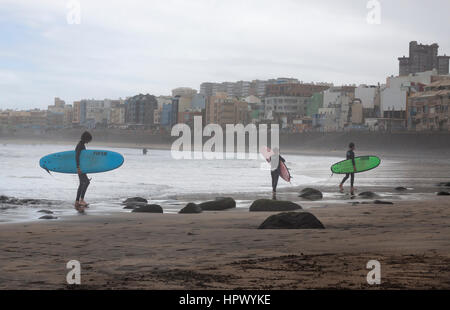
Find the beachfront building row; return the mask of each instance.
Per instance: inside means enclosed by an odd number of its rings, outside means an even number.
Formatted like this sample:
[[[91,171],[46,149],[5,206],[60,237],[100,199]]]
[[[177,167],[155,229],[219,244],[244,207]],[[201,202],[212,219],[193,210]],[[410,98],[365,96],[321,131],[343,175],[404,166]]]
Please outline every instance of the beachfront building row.
[[[268,88],[267,92],[269,96],[261,98],[253,95],[243,98],[230,96],[225,92],[219,92],[212,96],[206,96],[190,88],[180,88],[174,89],[171,96],[136,95],[125,99],[112,100],[108,99],[100,100],[84,99],[69,105],[59,98],[45,111],[38,110],[24,111],[0,111],[0,125],[18,128],[45,128],[56,129],[72,127],[97,128],[147,129],[159,132],[169,132],[174,124],[183,123],[193,126],[194,116],[201,116],[204,125],[213,123],[223,125],[241,123],[278,123],[284,132],[300,132],[311,131],[330,132],[354,130],[393,131],[394,130],[448,130],[446,115],[440,115],[432,122],[429,117],[420,117],[429,113],[446,113],[445,101],[437,109],[431,96],[432,92],[425,92],[425,88],[435,82],[444,80],[450,77],[437,74],[436,70],[406,76],[389,77],[385,85],[349,85],[334,87],[313,84],[287,83]],[[447,94],[440,89],[435,96],[441,96]],[[424,110],[419,114],[418,101]]]
[[[110,100],[84,99],[69,105],[59,98],[55,98],[53,105],[48,106],[48,110],[12,111],[0,111],[0,125],[4,127],[27,128],[45,128],[56,129],[72,127],[97,128],[147,129],[159,132],[170,132],[171,127],[178,123],[185,123],[192,127],[195,116],[202,116],[203,125],[214,123],[222,125],[241,123],[278,123],[284,132],[300,132],[311,131],[330,132],[354,130],[365,130],[382,131],[405,130],[421,131],[428,130],[449,130],[448,121],[448,88],[445,83],[450,80],[450,75],[440,75],[435,70],[411,74],[407,76],[388,77],[384,85],[358,85],[330,86],[299,83],[285,83],[266,87],[267,96],[262,98],[252,95],[242,98],[231,96],[226,92],[219,92],[212,96],[206,96],[191,88],[180,88],[174,89],[171,96],[138,95],[124,99]]]
[[[450,78],[448,79],[441,79],[423,87],[423,90],[411,94],[408,100],[408,115],[410,116],[408,120],[408,129],[416,131],[450,131]]]

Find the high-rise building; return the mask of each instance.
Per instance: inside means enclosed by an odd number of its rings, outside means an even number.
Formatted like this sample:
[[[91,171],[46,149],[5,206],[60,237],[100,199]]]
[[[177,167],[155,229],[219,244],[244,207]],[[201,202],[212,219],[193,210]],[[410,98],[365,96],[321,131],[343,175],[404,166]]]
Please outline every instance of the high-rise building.
[[[73,123],[73,109],[72,105],[66,105],[64,106],[63,119],[63,126],[66,128],[71,128]]]
[[[125,124],[125,110],[126,112],[125,104],[117,104],[119,105],[115,105],[111,108],[110,117],[110,121],[109,123],[114,126],[120,126]]]
[[[80,124],[81,110],[81,102],[79,101],[74,101],[73,104],[73,112],[72,121],[74,125],[76,125]]]
[[[450,56],[438,56],[438,52],[439,46],[435,43],[431,45],[418,44],[416,40],[409,43],[409,57],[405,57],[405,56],[398,58],[399,62],[399,76],[406,76],[411,74],[429,71],[436,69],[439,75],[445,75],[449,74],[449,62]]]
[[[174,125],[178,123],[178,112],[179,100],[180,96],[176,96],[172,98],[172,102],[169,104],[163,104],[161,111],[160,118],[160,125],[164,127],[168,127],[170,128],[174,126]]]
[[[293,83],[278,83],[276,84],[270,84],[266,85],[266,96],[284,96],[307,97],[311,97],[314,93],[321,92],[325,90],[330,88],[329,86],[317,85],[313,84]]]
[[[228,124],[242,124],[246,125],[249,121],[249,116],[248,103],[244,101],[239,100],[235,97],[230,97],[224,92],[220,92],[210,97],[207,103],[206,114],[206,123],[211,124],[218,124],[223,127]]]
[[[172,96],[174,97],[178,96],[182,97],[184,96],[189,97],[193,97],[196,93],[197,95],[197,90],[187,87],[178,87],[180,88],[173,89],[172,92]]]
[[[251,82],[247,81],[227,82],[218,83],[208,82],[202,83],[200,86],[200,93],[208,97],[213,96],[218,93],[226,93],[228,97],[233,97],[244,98],[253,95],[257,96],[261,98],[266,95],[266,86],[269,84],[289,84],[300,83],[298,79],[292,78],[276,78],[278,79],[262,80],[254,80]]]
[[[140,125],[146,127],[150,127],[154,125],[154,110],[157,109],[157,101],[155,96],[147,94],[146,95],[140,94],[130,98],[125,99],[126,111],[126,122],[130,124],[136,125]]]

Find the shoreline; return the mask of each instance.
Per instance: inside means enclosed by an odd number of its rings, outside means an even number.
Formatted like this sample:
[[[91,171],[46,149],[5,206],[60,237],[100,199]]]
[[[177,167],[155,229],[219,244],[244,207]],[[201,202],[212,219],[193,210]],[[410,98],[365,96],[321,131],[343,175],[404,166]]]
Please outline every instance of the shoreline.
[[[449,189],[445,187],[433,186],[410,188],[404,191],[397,191],[393,188],[380,186],[358,186],[356,196],[352,197],[349,194],[349,187],[345,185],[345,193],[339,193],[337,186],[321,185],[312,187],[322,192],[324,198],[317,200],[310,200],[299,197],[300,191],[308,186],[300,186],[282,187],[277,192],[277,200],[291,201],[300,205],[307,211],[323,207],[368,204],[377,200],[386,201],[395,203],[432,201],[440,191]],[[271,199],[271,191],[262,190],[247,192],[219,192],[207,193],[203,192],[195,193],[174,194],[164,198],[155,198],[143,196],[151,204],[157,204],[161,206],[165,214],[177,214],[179,210],[191,202],[198,203],[214,200],[218,197],[232,197],[236,202],[236,212],[247,212],[252,202],[258,199]],[[51,221],[66,221],[72,219],[76,213],[72,205],[72,201],[65,201],[42,199],[34,197],[10,197],[21,199],[43,200],[44,204],[18,205],[25,208],[27,216],[23,215],[19,219],[15,212],[17,205],[12,205],[9,209],[7,204],[2,206],[3,216],[9,220],[0,221],[0,225],[42,222],[49,221],[38,219],[45,214],[37,212],[40,210],[48,210],[59,219]],[[96,217],[108,214],[112,215],[132,212],[125,209],[122,201],[130,197],[123,197],[115,200],[90,200],[90,208],[86,213]],[[370,191],[377,195],[371,199],[357,196],[361,193]],[[105,210],[104,205],[109,205]],[[9,213],[4,213],[10,209]]]
[[[356,152],[361,155],[374,155],[391,159],[402,159],[415,158],[420,155],[425,156],[431,159],[437,158],[441,158],[446,156],[450,156],[450,150],[444,150],[438,153],[434,150],[428,150],[418,149],[413,152],[410,150],[404,152],[396,150],[379,150],[367,148],[365,149],[357,149]],[[344,157],[346,150],[346,144],[340,149],[333,148],[331,149],[312,148],[290,147],[284,147],[280,150],[282,154],[291,155],[318,156]],[[102,147],[105,147],[139,149],[147,148],[149,150],[165,150],[170,151],[172,145],[169,143],[144,143],[121,142],[95,141],[91,144]],[[78,139],[70,140],[59,139],[50,141],[45,139],[32,139],[34,140],[20,138],[16,139],[10,138],[5,138],[0,144],[1,145],[9,144],[24,145],[75,145]],[[238,153],[235,148],[233,153]],[[225,152],[226,154],[226,148],[224,147]]]

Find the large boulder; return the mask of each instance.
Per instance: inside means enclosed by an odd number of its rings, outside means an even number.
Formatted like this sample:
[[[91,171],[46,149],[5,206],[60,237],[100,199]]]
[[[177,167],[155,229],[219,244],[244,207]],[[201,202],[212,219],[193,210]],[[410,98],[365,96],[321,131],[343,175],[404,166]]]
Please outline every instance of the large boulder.
[[[152,204],[146,204],[148,205],[140,206],[138,207],[133,209],[132,212],[141,213],[163,213],[163,210],[161,206],[160,205]]]
[[[313,215],[307,212],[287,212],[273,215],[268,218],[260,225],[258,229],[325,229],[324,225]]]
[[[140,197],[130,197],[132,198],[128,198],[122,202],[123,204],[140,203],[148,203],[148,200],[144,198]]]
[[[385,205],[392,205],[395,203],[388,201],[376,200],[375,199],[374,204]]]
[[[283,201],[267,199],[260,199],[253,202],[249,209],[250,212],[271,212],[290,211],[299,210],[303,208],[299,205],[290,201]]]
[[[443,183],[439,183],[438,186],[446,187],[450,187],[450,182],[441,182]]]
[[[53,214],[53,212],[49,210],[42,209],[42,210],[37,211],[38,213]]]
[[[221,198],[213,201],[209,201],[198,204],[199,207],[204,211],[217,211],[231,209],[236,207],[236,203],[234,199],[232,198]]]
[[[442,191],[436,194],[439,196],[450,196],[450,193],[445,191]]]
[[[43,219],[50,220],[56,219],[58,218],[52,215],[45,215],[40,217],[39,218],[39,219]]]
[[[194,203],[188,203],[186,206],[179,211],[179,214],[193,214],[200,213],[202,212],[202,208],[198,205]]]
[[[364,192],[363,192],[358,195],[358,196],[362,198],[369,199],[377,198],[379,197],[376,193],[368,191]]]
[[[323,196],[322,192],[316,189],[312,188],[304,188],[300,193],[299,197],[309,200],[319,200],[323,198]]]
[[[407,191],[407,188],[406,187],[398,186],[400,187],[396,187],[395,190],[398,191]]]

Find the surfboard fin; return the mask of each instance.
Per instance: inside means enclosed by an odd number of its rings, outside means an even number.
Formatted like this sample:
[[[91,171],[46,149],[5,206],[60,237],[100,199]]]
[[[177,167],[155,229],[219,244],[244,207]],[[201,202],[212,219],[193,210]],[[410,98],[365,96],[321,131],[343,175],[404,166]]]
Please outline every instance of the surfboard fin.
[[[49,175],[53,176],[47,168],[43,168]]]

